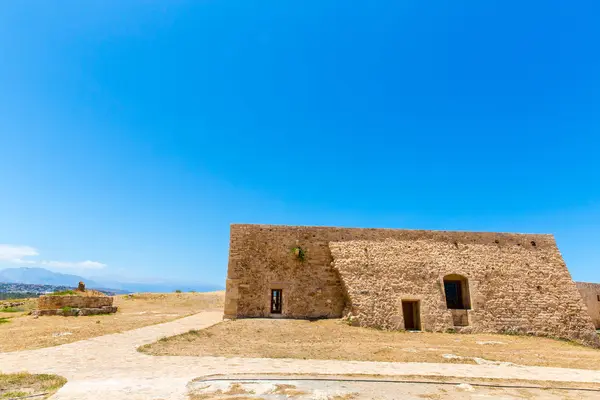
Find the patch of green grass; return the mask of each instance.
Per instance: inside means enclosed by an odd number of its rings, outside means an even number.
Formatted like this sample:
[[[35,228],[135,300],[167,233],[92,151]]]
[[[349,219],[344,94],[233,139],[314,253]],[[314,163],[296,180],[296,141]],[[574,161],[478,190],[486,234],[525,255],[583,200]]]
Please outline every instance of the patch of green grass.
[[[8,323],[10,322],[8,318],[4,317],[5,318],[0,318],[0,324]]]
[[[9,313],[18,312],[24,312],[26,308],[22,307],[8,307],[6,308],[0,309],[0,312],[5,312]]]
[[[48,294],[48,296],[59,296],[74,295],[76,294],[75,291],[71,290],[66,290],[62,291],[56,291],[52,293]]]
[[[46,399],[51,396],[66,383],[66,379],[62,377],[54,375],[44,374],[35,375],[27,373],[3,374],[0,373],[0,388],[5,391],[0,394],[0,399],[25,398],[34,394],[44,394],[46,395],[34,397],[37,399]],[[23,390],[28,390],[27,392]]]
[[[0,399],[8,399],[19,398],[23,398],[29,394],[27,392],[17,391],[12,391],[10,392],[5,392],[0,395]]]
[[[70,313],[72,311],[72,307],[66,306],[64,307],[63,307],[60,309],[64,312],[62,313]]]

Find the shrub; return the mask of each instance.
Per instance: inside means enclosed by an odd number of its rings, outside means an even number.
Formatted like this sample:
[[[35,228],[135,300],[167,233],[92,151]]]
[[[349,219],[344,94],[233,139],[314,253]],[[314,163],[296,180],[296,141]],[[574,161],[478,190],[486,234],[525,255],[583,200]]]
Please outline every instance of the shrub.
[[[306,258],[306,252],[300,247],[295,247],[291,249],[292,253],[299,261],[304,262]]]
[[[182,291],[178,289],[174,291],[176,292],[174,293],[182,293]]]
[[[72,307],[66,306],[64,307],[61,308],[61,309],[64,314],[67,314],[71,312],[72,311]]]
[[[0,318],[0,324],[8,323],[10,322],[8,318]]]

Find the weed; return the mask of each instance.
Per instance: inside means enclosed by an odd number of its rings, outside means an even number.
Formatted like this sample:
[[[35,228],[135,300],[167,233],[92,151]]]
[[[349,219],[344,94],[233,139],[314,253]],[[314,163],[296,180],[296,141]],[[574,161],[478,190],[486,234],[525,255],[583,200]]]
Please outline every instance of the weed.
[[[63,291],[56,291],[52,293],[48,294],[48,296],[60,296],[75,295],[76,293],[72,290],[65,290]]]
[[[8,318],[0,318],[0,324],[8,323],[10,322]]]
[[[292,254],[295,255],[295,256],[299,261],[304,262],[306,258],[306,251],[300,247],[295,247],[291,249]]]
[[[72,307],[66,306],[64,307],[61,308],[61,309],[64,314],[66,314],[70,313],[73,309]]]

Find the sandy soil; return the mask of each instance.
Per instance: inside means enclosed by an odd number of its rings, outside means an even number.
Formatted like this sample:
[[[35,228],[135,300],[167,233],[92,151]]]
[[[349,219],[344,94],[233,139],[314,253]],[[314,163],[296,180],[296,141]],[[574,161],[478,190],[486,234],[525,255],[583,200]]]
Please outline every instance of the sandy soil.
[[[0,352],[14,351],[39,348],[58,345],[107,334],[125,331],[145,326],[169,321],[206,310],[223,309],[224,291],[207,293],[196,293],[142,294],[115,296],[115,304],[119,309],[116,314],[73,317],[47,316],[35,318],[24,313],[8,313],[0,312],[0,318],[7,318],[8,322],[0,324]]]
[[[366,328],[351,327],[339,320],[322,320],[313,322],[301,320],[246,319],[224,322],[200,331],[193,331],[141,347],[140,351],[153,355],[206,356],[319,359],[375,361],[455,363],[485,364],[491,361],[537,366],[547,366],[596,370],[600,368],[600,350],[562,341],[546,338],[489,334],[476,334],[470,335],[438,333],[389,332]]]

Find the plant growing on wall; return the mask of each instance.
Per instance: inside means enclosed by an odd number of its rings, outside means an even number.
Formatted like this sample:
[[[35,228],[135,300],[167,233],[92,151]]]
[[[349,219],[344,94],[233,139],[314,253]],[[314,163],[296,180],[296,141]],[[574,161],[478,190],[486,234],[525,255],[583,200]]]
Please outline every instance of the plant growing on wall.
[[[305,250],[304,250],[300,247],[297,246],[297,247],[292,248],[292,253],[296,258],[302,262],[306,261],[305,260],[306,255]]]

